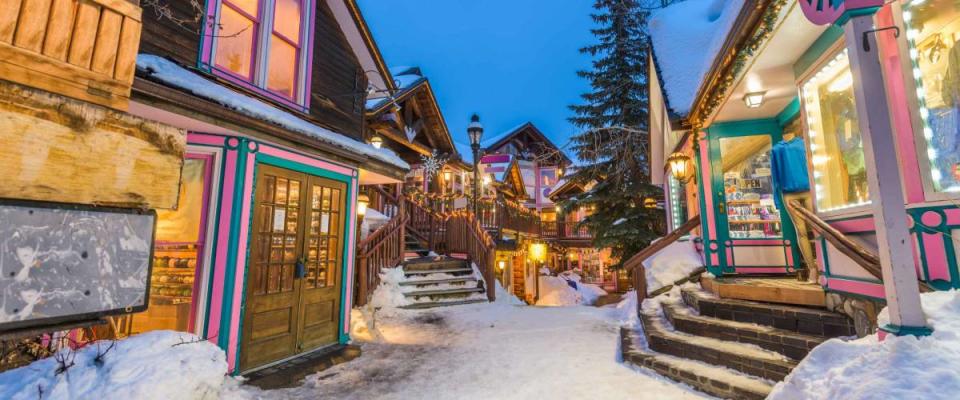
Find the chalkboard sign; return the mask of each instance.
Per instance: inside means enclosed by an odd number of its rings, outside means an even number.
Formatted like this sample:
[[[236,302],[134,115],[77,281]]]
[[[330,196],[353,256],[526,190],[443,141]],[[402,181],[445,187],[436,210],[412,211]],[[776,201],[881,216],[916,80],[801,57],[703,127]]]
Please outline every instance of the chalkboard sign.
[[[0,333],[62,324],[99,318],[103,316],[143,311],[147,309],[156,217],[155,212],[115,208],[0,200]]]

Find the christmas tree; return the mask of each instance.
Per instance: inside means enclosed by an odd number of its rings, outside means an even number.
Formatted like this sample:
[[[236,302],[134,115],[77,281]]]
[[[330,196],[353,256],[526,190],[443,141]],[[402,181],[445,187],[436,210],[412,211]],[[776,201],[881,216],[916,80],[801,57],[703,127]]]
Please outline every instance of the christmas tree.
[[[593,233],[593,245],[598,248],[610,248],[621,264],[663,234],[664,211],[653,204],[662,197],[662,188],[650,184],[651,168],[649,164],[648,104],[647,85],[648,57],[650,49],[645,27],[650,8],[641,0],[596,0],[592,16],[598,27],[591,30],[599,43],[582,48],[581,52],[594,56],[591,70],[578,72],[580,77],[590,80],[592,91],[581,96],[585,103],[569,106],[576,115],[569,120],[583,131],[572,138],[572,147],[581,164],[566,178],[587,188],[586,193],[563,201],[561,205],[566,212],[583,207],[594,212],[580,223]]]

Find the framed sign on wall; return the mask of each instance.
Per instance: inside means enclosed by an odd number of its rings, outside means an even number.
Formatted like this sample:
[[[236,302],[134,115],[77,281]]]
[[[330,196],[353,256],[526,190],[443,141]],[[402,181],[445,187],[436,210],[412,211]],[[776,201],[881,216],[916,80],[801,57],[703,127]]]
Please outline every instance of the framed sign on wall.
[[[0,199],[0,333],[11,333],[98,319],[104,316],[140,312],[147,309],[157,213],[152,211]]]

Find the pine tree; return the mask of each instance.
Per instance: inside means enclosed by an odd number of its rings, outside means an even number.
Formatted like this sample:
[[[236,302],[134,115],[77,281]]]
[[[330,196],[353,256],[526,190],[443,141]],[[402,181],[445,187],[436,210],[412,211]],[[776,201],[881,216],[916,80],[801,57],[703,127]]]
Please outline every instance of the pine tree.
[[[664,218],[662,209],[645,207],[652,200],[662,199],[662,189],[650,184],[648,116],[647,76],[649,45],[645,25],[649,9],[639,0],[596,0],[592,17],[599,27],[590,30],[600,43],[584,47],[579,51],[594,57],[591,70],[578,72],[578,76],[590,80],[592,91],[581,96],[585,103],[569,106],[575,115],[568,120],[584,131],[572,138],[572,149],[577,155],[581,164],[567,178],[588,188],[583,195],[571,198],[560,204],[568,212],[583,206],[594,212],[580,223],[593,233],[593,245],[598,248],[611,248],[613,256],[624,262],[663,233]]]

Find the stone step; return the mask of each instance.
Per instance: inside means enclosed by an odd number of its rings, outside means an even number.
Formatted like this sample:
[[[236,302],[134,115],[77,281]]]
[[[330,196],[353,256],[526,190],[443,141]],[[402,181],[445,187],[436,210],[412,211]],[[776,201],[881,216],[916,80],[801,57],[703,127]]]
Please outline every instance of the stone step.
[[[791,372],[797,363],[778,353],[741,343],[720,340],[673,331],[667,326],[662,316],[649,313],[641,313],[641,319],[649,348],[654,351],[660,353],[723,367],[768,380],[779,381]]]
[[[468,267],[463,267],[459,268],[454,267],[450,268],[443,269],[423,270],[405,270],[405,275],[408,277],[418,275],[443,274],[448,274],[457,276],[468,275],[473,274],[473,269]]]
[[[620,333],[621,343],[621,357],[624,362],[635,366],[649,369],[654,371],[660,375],[678,382],[686,384],[700,391],[719,398],[743,400],[758,400],[766,398],[772,389],[772,385],[767,381],[739,374],[724,368],[719,368],[688,360],[681,359],[667,355],[654,353],[644,349],[641,344],[641,333],[627,327],[621,327]]]
[[[430,290],[422,290],[403,293],[405,297],[409,297],[418,298],[422,297],[439,298],[457,298],[469,296],[470,294],[477,293],[481,293],[485,291],[483,288],[475,287],[471,288],[444,289]]]
[[[414,271],[433,270],[457,268],[469,268],[465,260],[463,260],[440,256],[436,257],[427,256],[409,260],[402,263],[405,271]]]
[[[431,308],[453,306],[470,304],[487,302],[487,299],[468,299],[470,300],[450,301],[445,301],[421,302],[399,307],[402,309],[426,309]]]
[[[854,324],[850,319],[843,315],[822,309],[733,299],[722,299],[697,288],[690,287],[682,289],[682,296],[685,303],[697,310],[701,316],[769,326],[783,330],[809,335],[822,336],[827,338],[856,335]]]
[[[804,357],[815,347],[827,339],[825,337],[803,334],[762,325],[738,322],[698,315],[681,302],[671,303],[664,301],[663,306],[664,314],[675,330],[695,335],[736,342],[756,345],[762,348],[780,353],[795,360],[800,360]]]
[[[413,286],[422,287],[446,284],[453,285],[465,285],[476,286],[477,279],[473,277],[452,277],[454,278],[433,279],[411,280],[404,281],[399,283],[400,286]]]

